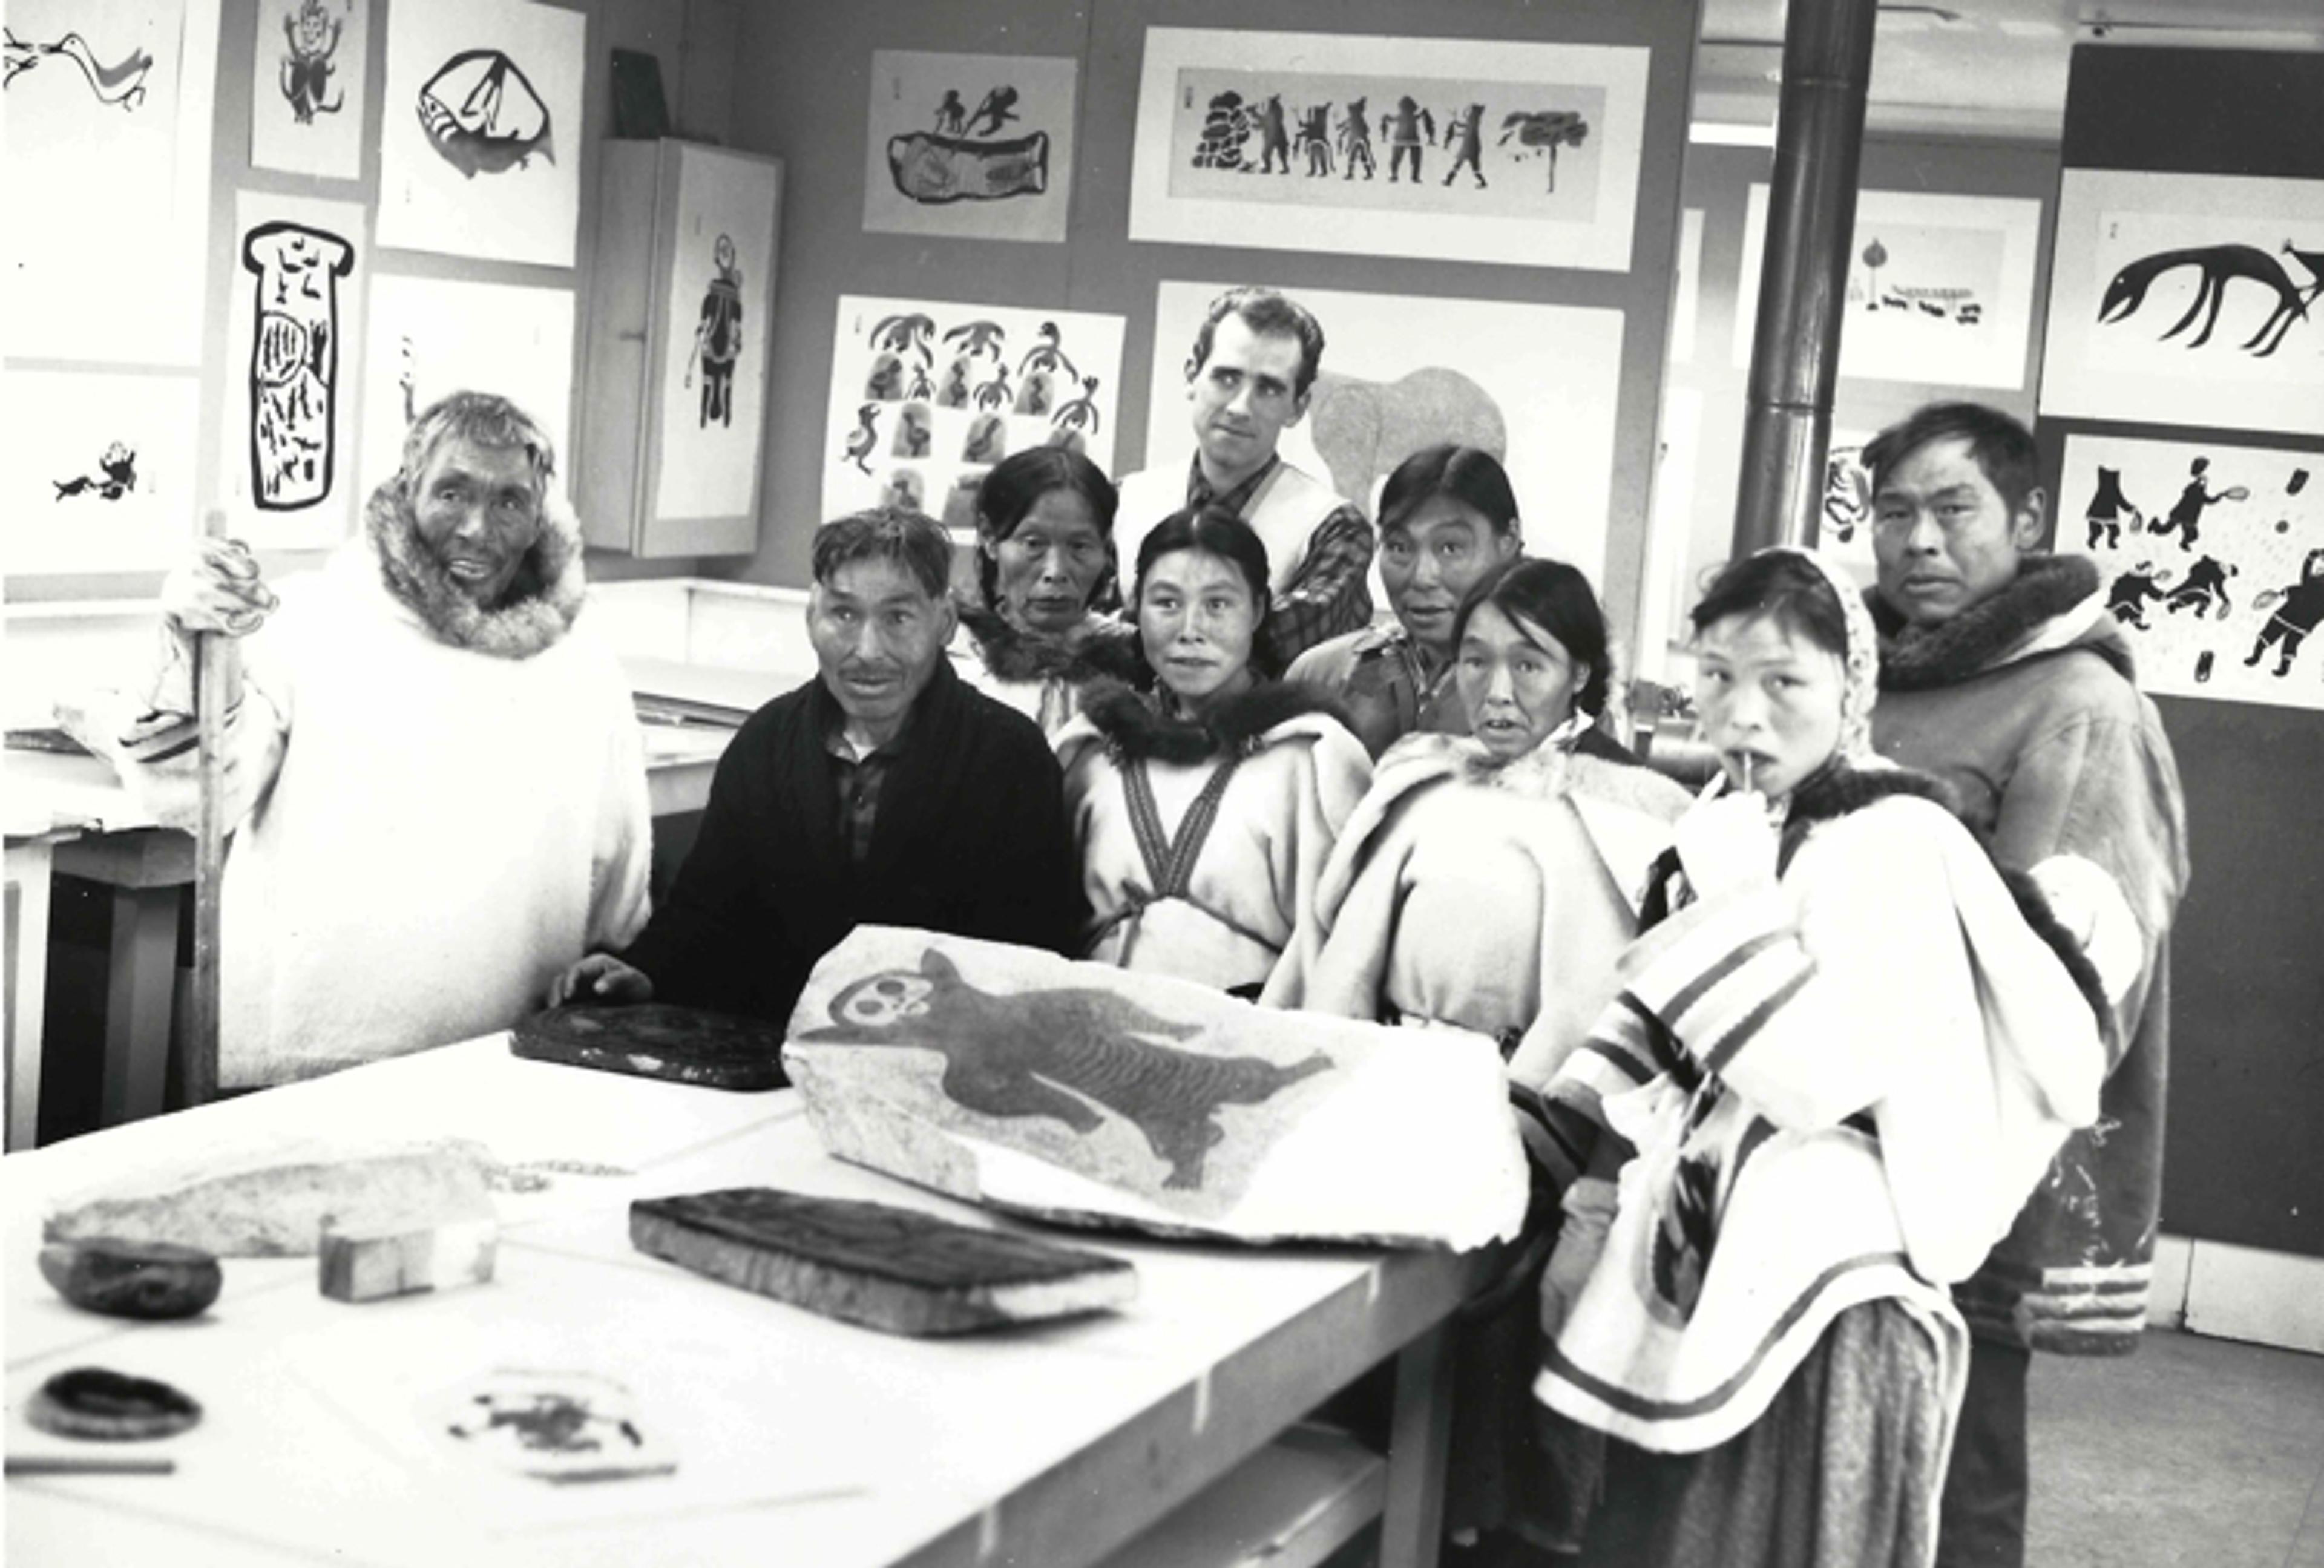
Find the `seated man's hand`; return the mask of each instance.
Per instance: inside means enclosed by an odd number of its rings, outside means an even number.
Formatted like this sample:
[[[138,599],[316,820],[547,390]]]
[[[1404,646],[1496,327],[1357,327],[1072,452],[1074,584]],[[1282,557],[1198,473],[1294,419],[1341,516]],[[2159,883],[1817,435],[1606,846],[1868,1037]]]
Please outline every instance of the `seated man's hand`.
[[[280,602],[261,577],[259,566],[245,545],[232,540],[203,539],[192,560],[168,574],[161,591],[161,608],[169,623],[182,632],[215,632],[235,637],[247,636],[257,630]]]
[[[637,1003],[651,1001],[653,987],[650,976],[608,954],[593,954],[576,962],[552,982],[545,1004],[549,1008],[598,1003]]]

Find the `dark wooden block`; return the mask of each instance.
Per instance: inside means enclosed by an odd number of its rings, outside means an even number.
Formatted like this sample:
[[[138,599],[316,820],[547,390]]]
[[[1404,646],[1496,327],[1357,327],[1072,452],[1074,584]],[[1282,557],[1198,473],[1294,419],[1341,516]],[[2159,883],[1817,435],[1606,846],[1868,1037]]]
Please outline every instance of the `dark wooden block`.
[[[659,1003],[622,1006],[569,1006],[541,1012],[521,1021],[512,1031],[512,1050],[518,1056],[687,1084],[740,1091],[764,1091],[788,1085],[780,1057],[784,1031],[778,1026],[716,1012]]]
[[[737,1188],[634,1202],[631,1210],[631,1237],[637,1249],[715,1278],[844,1321],[908,1335],[943,1335],[1083,1314],[1120,1305],[1135,1295],[1135,1271],[1127,1260],[1011,1233],[962,1225],[916,1211],[866,1202],[818,1198],[767,1188]]]

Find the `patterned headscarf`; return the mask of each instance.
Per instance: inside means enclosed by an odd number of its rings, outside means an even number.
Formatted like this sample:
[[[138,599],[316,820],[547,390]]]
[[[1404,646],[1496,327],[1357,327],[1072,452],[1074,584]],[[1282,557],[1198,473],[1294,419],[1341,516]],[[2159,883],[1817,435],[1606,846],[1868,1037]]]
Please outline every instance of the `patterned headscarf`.
[[[1823,576],[1840,608],[1847,646],[1843,660],[1843,684],[1837,756],[1849,766],[1862,766],[1874,759],[1869,720],[1878,690],[1878,637],[1859,586],[1843,567],[1821,552],[1795,546],[1777,546],[1764,553],[1784,552],[1798,557]]]

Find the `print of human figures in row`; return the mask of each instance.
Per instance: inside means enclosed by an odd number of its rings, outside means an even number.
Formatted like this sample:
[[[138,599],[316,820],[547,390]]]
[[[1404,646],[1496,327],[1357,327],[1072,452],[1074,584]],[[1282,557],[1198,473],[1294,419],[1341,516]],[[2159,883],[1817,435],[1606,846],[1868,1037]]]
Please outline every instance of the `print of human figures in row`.
[[[1340,179],[1372,180],[1379,174],[1369,97],[1351,97],[1342,105],[1325,101],[1286,108],[1281,93],[1249,96],[1231,88],[1211,97],[1191,159],[1192,168],[1289,176],[1296,155],[1304,155],[1305,179],[1330,178],[1338,153]],[[1441,117],[1407,93],[1379,116],[1377,135],[1390,150],[1387,182],[1419,184],[1425,176],[1424,152],[1432,148],[1451,151],[1450,163],[1437,184],[1449,187],[1465,172],[1478,189],[1489,188],[1484,164],[1486,106],[1479,101],[1447,107]],[[1512,160],[1539,154],[1547,166],[1547,192],[1555,193],[1558,148],[1583,145],[1590,129],[1583,115],[1572,110],[1525,109],[1505,113],[1496,147],[1509,148]]]
[[[2120,548],[2120,533],[2126,519],[2135,535],[2142,526],[2148,534],[2178,534],[2182,550],[2193,550],[2203,511],[2221,502],[2248,501],[2250,493],[2245,485],[2231,485],[2216,493],[2208,488],[2209,457],[2198,457],[2190,464],[2190,479],[2168,515],[2144,516],[2122,493],[2118,470],[2100,466],[2097,488],[2084,514],[2089,530],[2089,548]]]
[[[706,429],[715,420],[723,427],[732,427],[733,374],[743,346],[742,276],[734,244],[728,235],[721,233],[714,242],[714,274],[706,288],[683,384],[692,387],[696,364],[699,363],[703,380],[699,422]]]

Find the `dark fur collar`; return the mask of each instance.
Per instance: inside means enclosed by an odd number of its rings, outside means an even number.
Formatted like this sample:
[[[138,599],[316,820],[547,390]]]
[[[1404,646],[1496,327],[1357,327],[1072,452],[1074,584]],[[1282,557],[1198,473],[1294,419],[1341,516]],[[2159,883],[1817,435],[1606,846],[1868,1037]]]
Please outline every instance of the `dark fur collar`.
[[[955,603],[961,622],[978,648],[987,669],[1003,680],[1020,681],[1061,678],[1075,685],[1105,677],[1139,687],[1151,683],[1151,675],[1145,665],[1135,628],[1101,617],[1093,617],[1083,638],[1071,645],[1023,632],[994,610],[958,598]]]
[[[1778,866],[1785,869],[1815,825],[1844,816],[1889,797],[1908,796],[1932,801],[1960,819],[1959,799],[1951,788],[1936,777],[1902,767],[1852,768],[1835,763],[1807,780],[1795,789],[1781,835]],[[2032,876],[2007,867],[1993,857],[1991,844],[1972,827],[1970,833],[1989,858],[2029,927],[2059,958],[2104,1032],[2110,1035],[2116,1020],[2101,979],[2078,941],[2059,921]],[[1680,863],[1674,846],[1658,856],[1649,874],[1647,891],[1641,910],[1641,929],[1657,923],[1669,913],[1672,885]]]
[[[1264,682],[1222,702],[1200,723],[1161,712],[1155,703],[1118,681],[1102,679],[1084,689],[1084,712],[1111,749],[1121,755],[1185,766],[1232,753],[1248,754],[1269,730],[1289,720],[1312,714],[1330,717],[1353,732],[1352,723],[1343,706],[1330,695],[1296,683]]]
[[[460,589],[418,537],[416,519],[403,497],[401,478],[392,478],[375,488],[365,508],[364,525],[386,592],[417,615],[433,636],[442,642],[495,657],[523,660],[559,641],[582,609],[586,592],[580,540],[569,518],[559,511],[545,511],[539,539],[520,567],[502,604],[490,609],[480,607]]]
[[[2034,556],[2023,558],[2015,582],[1941,626],[1914,629],[1872,589],[1865,595],[1879,633],[1880,687],[1893,690],[1917,690],[1952,685],[1981,672],[2052,619],[2089,598],[2100,586],[2097,564],[2081,556]]]

